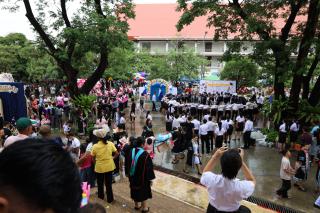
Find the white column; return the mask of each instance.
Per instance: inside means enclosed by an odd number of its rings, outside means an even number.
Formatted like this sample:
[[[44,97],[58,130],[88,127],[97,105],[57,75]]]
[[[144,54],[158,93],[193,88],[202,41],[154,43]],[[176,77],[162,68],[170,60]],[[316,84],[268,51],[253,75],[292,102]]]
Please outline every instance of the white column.
[[[140,44],[140,40],[137,44],[137,51],[139,54],[141,46]]]
[[[197,53],[198,49],[198,43],[199,42],[195,41],[194,50],[195,48],[195,53]]]
[[[226,52],[227,50],[227,42],[225,40],[224,45],[224,51],[222,52]]]
[[[165,47],[166,51],[165,49],[166,53],[169,52],[169,43],[170,42],[166,41],[166,49]]]

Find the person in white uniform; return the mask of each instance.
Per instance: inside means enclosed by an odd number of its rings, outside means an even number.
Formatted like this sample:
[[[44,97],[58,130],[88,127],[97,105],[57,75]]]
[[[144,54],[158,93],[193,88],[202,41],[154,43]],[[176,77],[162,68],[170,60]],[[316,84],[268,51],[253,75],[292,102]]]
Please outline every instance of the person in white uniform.
[[[223,148],[218,149],[209,161],[203,171],[203,174],[200,181],[202,185],[206,186],[209,196],[209,204],[207,209],[207,213],[218,212],[232,212],[247,213],[252,212],[247,207],[241,206],[240,202],[253,194],[256,182],[255,178],[252,173],[243,160],[244,153],[243,150],[233,149],[227,150],[229,149],[225,147],[221,147]],[[222,174],[216,174],[212,172],[219,160],[220,159]],[[244,175],[245,180],[236,179],[238,172],[241,169]]]

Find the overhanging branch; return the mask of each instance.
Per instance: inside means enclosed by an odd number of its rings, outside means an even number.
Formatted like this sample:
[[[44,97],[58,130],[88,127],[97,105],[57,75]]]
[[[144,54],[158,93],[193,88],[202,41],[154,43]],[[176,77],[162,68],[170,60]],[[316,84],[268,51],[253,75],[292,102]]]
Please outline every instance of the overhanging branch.
[[[34,28],[36,31],[40,36],[48,48],[51,53],[54,54],[56,51],[56,49],[54,45],[49,37],[45,32],[41,25],[40,24],[36,19],[33,13],[29,0],[23,0],[25,6],[26,12],[26,16],[31,24]]]

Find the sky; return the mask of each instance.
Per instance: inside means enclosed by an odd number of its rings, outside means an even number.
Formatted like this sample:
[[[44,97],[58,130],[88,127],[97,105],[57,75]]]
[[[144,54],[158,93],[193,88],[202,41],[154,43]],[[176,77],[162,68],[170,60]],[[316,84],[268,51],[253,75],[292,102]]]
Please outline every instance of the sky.
[[[35,37],[33,32],[26,17],[25,16],[25,11],[23,7],[21,7],[19,11],[15,13],[10,13],[10,12],[6,10],[0,9],[0,36],[4,36],[10,33],[18,32],[26,35],[28,39],[34,39]],[[135,3],[172,3],[176,2],[176,0],[134,0]]]

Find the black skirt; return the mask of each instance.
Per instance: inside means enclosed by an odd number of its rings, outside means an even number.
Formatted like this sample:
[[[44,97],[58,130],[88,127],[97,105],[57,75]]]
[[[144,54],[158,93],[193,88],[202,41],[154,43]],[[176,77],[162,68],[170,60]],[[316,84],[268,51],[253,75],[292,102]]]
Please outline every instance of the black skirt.
[[[290,142],[296,142],[298,138],[298,132],[294,131],[290,131]]]
[[[223,136],[219,135],[221,136],[216,136],[215,147],[217,148],[221,148],[222,146],[223,140]]]
[[[166,131],[172,131],[172,122],[166,122]]]
[[[229,125],[229,127],[227,131],[227,133],[230,137],[232,135],[233,131],[233,126],[231,125]]]
[[[236,131],[241,132],[244,130],[244,123],[242,122],[238,123],[237,126]]]
[[[286,141],[286,139],[287,133],[281,132],[279,132],[279,143],[285,143]]]

